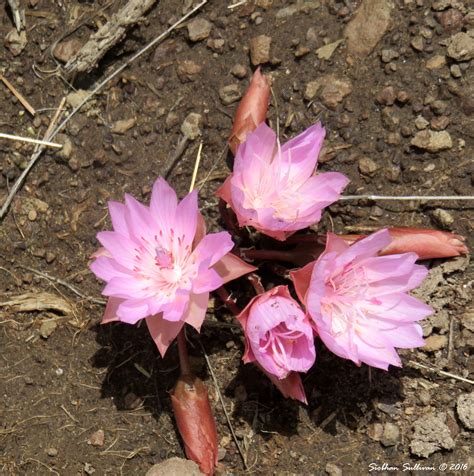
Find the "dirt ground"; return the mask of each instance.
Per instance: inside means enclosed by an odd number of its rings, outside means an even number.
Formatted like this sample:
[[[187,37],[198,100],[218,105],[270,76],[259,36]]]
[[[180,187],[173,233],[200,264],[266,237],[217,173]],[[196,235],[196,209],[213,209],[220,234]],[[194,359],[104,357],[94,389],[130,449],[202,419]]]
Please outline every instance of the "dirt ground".
[[[256,62],[273,78],[273,95],[268,119],[285,141],[321,118],[328,132],[320,171],[341,170],[352,180],[345,194],[418,195],[470,195],[473,183],[474,18],[469,0],[318,0],[314,1],[250,0],[233,7],[228,0],[210,0],[193,18],[208,20],[181,27],[106,85],[104,89],[72,117],[57,141],[68,145],[60,152],[47,152],[39,159],[0,225],[0,473],[8,475],[45,474],[144,475],[152,465],[172,456],[184,456],[173,422],[168,394],[178,375],[176,348],[161,359],[144,326],[98,325],[105,307],[100,303],[102,286],[88,270],[89,257],[97,248],[96,232],[110,227],[106,206],[107,199],[122,200],[126,191],[147,203],[153,181],[165,170],[182,136],[181,125],[190,112],[200,114],[204,157],[199,170],[200,202],[211,229],[220,228],[215,191],[230,170],[223,154],[237,102],[246,87]],[[474,315],[472,296],[474,274],[468,258],[426,262],[432,273],[419,293],[437,312],[423,324],[428,344],[424,349],[401,352],[405,367],[387,372],[353,365],[330,354],[319,342],[316,368],[303,378],[309,406],[286,400],[255,369],[242,364],[242,335],[218,300],[212,301],[201,337],[190,332],[190,350],[196,370],[208,385],[220,435],[220,474],[397,474],[468,474],[474,466],[470,432],[474,427],[472,382]],[[27,40],[21,53],[6,39],[0,53],[0,70],[37,111],[34,119],[1,83],[0,131],[33,137],[42,136],[63,96],[73,105],[75,89],[87,91],[180,17],[191,2],[184,0],[160,0],[90,72],[69,78],[60,64],[127,2],[24,0]],[[338,232],[365,232],[389,225],[441,228],[465,235],[472,250],[472,205],[466,201],[389,201],[355,200],[331,205],[320,227]],[[0,142],[0,204],[30,159],[33,146],[4,140]],[[190,141],[168,179],[182,197],[188,188],[198,144]],[[247,462],[246,469],[234,443],[203,355],[206,350]],[[4,39],[14,27],[5,1],[0,10],[0,38]],[[231,286],[242,306],[250,289],[237,283]],[[27,293],[36,297],[16,306],[4,305]]]

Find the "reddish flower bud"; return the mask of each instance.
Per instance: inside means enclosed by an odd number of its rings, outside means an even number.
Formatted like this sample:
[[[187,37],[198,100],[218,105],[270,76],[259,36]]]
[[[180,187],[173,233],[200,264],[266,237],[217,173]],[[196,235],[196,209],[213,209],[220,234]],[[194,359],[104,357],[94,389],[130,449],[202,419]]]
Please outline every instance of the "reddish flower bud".
[[[267,113],[270,91],[270,84],[268,78],[261,73],[258,67],[253,75],[249,86],[245,94],[240,102],[235,114],[232,131],[228,140],[229,146],[234,155],[239,145],[244,142],[248,133],[256,129],[258,125],[265,121]]]
[[[171,394],[171,400],[176,421],[177,426],[184,444],[186,456],[197,463],[204,474],[209,475],[213,475],[217,463],[218,453],[217,432],[214,418],[208,397],[208,393],[205,385],[200,379],[193,375],[181,375],[176,385]]]
[[[464,245],[465,237],[449,232],[427,229],[407,228],[388,228],[392,240],[390,244],[382,250],[379,254],[384,255],[396,254],[408,252],[415,252],[421,260],[425,259],[446,258],[458,256],[468,253],[468,248]],[[346,242],[350,244],[364,237],[364,235],[340,235]]]

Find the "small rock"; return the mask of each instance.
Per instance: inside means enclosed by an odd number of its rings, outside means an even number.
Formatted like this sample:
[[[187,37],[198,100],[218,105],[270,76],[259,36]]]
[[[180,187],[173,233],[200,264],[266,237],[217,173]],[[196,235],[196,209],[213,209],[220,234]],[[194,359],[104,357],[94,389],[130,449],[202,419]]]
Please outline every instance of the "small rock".
[[[427,60],[426,65],[425,65],[427,69],[432,70],[438,69],[446,65],[446,57],[443,55],[435,55]]]
[[[439,131],[425,130],[419,132],[415,135],[411,141],[411,145],[416,147],[433,153],[443,150],[452,148],[453,146],[452,140],[450,134],[446,131]]]
[[[224,51],[225,41],[225,40],[220,38],[216,39],[208,39],[207,43],[207,47],[209,48],[213,51],[217,53],[221,53]]]
[[[342,469],[334,463],[328,462],[325,467],[325,472],[326,472],[328,476],[342,476],[343,474]]]
[[[264,35],[260,35],[255,37],[250,40],[250,53],[251,61],[254,66],[257,66],[261,64],[268,63],[270,59],[271,37]]]
[[[146,476],[184,476],[182,475],[191,476],[202,476],[201,472],[198,465],[193,461],[176,457],[174,457],[163,461],[153,466],[147,471]]]
[[[218,451],[218,461],[221,461],[226,457],[227,451],[225,448],[219,448]]]
[[[371,177],[374,176],[379,167],[378,166],[373,160],[368,157],[361,157],[358,162],[358,167],[361,174]]]
[[[400,55],[399,55],[398,51],[391,49],[383,49],[381,53],[381,58],[382,62],[387,63],[389,63],[395,59],[398,59]]]
[[[219,95],[221,102],[225,105],[229,105],[237,101],[241,98],[241,93],[239,84],[232,84],[223,87],[219,89]]]
[[[451,75],[455,78],[459,78],[462,77],[462,72],[460,66],[456,64],[452,64],[454,65],[451,65],[450,70]]]
[[[63,145],[63,147],[56,152],[56,155],[62,159],[66,160],[66,161],[70,159],[72,155],[73,151],[73,144],[71,140],[68,135],[64,134],[57,134],[55,141]]]
[[[433,218],[442,228],[449,229],[454,222],[454,217],[447,211],[439,208],[434,210],[433,209],[432,216]]]
[[[447,336],[443,335],[431,334],[433,335],[431,335],[425,339],[425,344],[422,348],[423,351],[428,352],[433,352],[445,348],[448,342]]]
[[[181,132],[187,137],[192,140],[196,139],[197,137],[201,135],[200,125],[202,118],[201,114],[194,113],[190,113],[183,122],[181,126]]]
[[[450,120],[449,117],[445,116],[438,116],[440,117],[436,117],[431,120],[430,125],[432,129],[438,131],[446,129],[446,127],[450,124]]]
[[[202,68],[203,67],[191,60],[185,60],[180,62],[177,68],[177,75],[181,82],[190,82],[196,79],[198,74],[202,71]]]
[[[400,436],[400,431],[398,426],[392,423],[386,423],[384,426],[383,433],[380,441],[384,447],[394,446],[398,443]]]
[[[449,40],[447,51],[447,55],[451,58],[457,61],[468,61],[474,58],[474,37],[470,36],[469,34],[464,32],[460,32],[452,36]]]
[[[446,414],[428,414],[420,417],[414,424],[414,432],[412,440],[410,444],[410,450],[412,454],[420,457],[427,458],[432,454],[442,449],[450,450],[454,448],[455,444],[448,427],[446,423]]]
[[[45,254],[45,259],[48,264],[49,264],[53,263],[56,258],[56,254],[55,253],[51,251],[47,251],[46,256]]]
[[[91,446],[101,447],[104,445],[105,441],[105,434],[104,430],[100,429],[99,429],[91,435],[88,441],[88,444],[93,445]]]
[[[52,320],[47,320],[42,322],[39,331],[41,337],[45,339],[49,338],[54,331],[56,330],[57,326],[57,325],[56,321]]]
[[[85,464],[84,462],[84,472],[88,475],[90,476],[96,472],[96,470],[91,464],[86,462]]]
[[[134,127],[136,123],[136,119],[134,118],[130,118],[128,119],[124,119],[116,121],[112,124],[111,131],[113,133],[121,135],[125,134],[127,131]]]
[[[448,105],[446,101],[438,100],[434,100],[430,105],[430,107],[434,114],[438,115],[438,116],[443,114],[447,111]]]
[[[462,326],[472,332],[474,332],[474,307],[473,309],[469,309],[464,312],[459,318],[459,320]]]
[[[207,20],[203,18],[199,17],[190,21],[187,26],[189,38],[192,42],[197,42],[208,38],[212,28],[212,24]]]
[[[312,50],[306,46],[302,45],[298,45],[298,46],[296,49],[294,54],[296,58],[300,58],[308,54]]]
[[[35,209],[31,209],[28,213],[28,220],[33,222],[34,221],[37,219],[37,213]]]
[[[410,43],[411,47],[417,51],[423,51],[424,49],[424,41],[423,37],[419,36],[415,36],[417,37],[414,37]]]
[[[418,115],[414,122],[415,123],[415,127],[419,130],[423,130],[427,128],[429,124],[429,122],[423,117],[424,116]]]
[[[470,430],[474,430],[474,392],[462,394],[458,397],[457,402],[457,413],[460,420],[465,427]]]
[[[340,44],[344,41],[343,39],[339,39],[339,40],[321,47],[316,50],[316,55],[317,55],[319,59],[328,60],[330,59],[333,54]]]
[[[56,448],[52,447],[51,447],[46,450],[47,455],[51,457],[56,457],[58,454],[58,450]]]
[[[246,77],[247,73],[247,69],[244,65],[240,64],[235,64],[237,65],[234,65],[231,71],[231,74],[240,79],[242,79]]]
[[[459,9],[451,8],[437,15],[437,19],[443,28],[447,33],[452,33],[459,30],[462,26],[463,22],[463,15]]]
[[[19,34],[16,29],[11,29],[7,34],[4,41],[5,46],[15,57],[21,54],[27,44],[27,38],[26,33],[23,29]]]
[[[396,96],[394,88],[392,86],[388,86],[381,90],[377,96],[377,101],[379,104],[386,105],[393,105],[396,99]]]
[[[347,39],[347,48],[349,53],[358,56],[365,56],[372,52],[375,47],[385,34],[390,25],[391,16],[393,4],[390,0],[363,0],[354,15],[345,28],[344,34]]]
[[[66,96],[66,101],[68,105],[72,108],[76,108],[80,104],[89,96],[89,92],[84,90],[79,89],[70,93]]]
[[[165,126],[166,130],[169,130],[176,126],[179,122],[179,117],[177,113],[173,111],[172,111],[170,112],[169,112],[165,120]]]
[[[57,60],[61,62],[66,63],[77,53],[82,46],[82,43],[77,39],[72,39],[65,41],[61,42],[55,47],[53,51],[53,55]]]
[[[367,431],[367,434],[372,440],[376,441],[380,441],[382,437],[384,429],[383,425],[380,423],[375,423],[371,425],[370,425]]]

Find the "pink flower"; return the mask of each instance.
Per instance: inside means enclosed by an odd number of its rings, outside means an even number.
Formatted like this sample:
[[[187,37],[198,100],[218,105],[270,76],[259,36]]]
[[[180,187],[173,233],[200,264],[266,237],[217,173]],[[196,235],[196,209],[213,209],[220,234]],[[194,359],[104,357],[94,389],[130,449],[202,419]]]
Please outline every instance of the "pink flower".
[[[109,201],[109,209],[114,230],[97,233],[97,238],[104,247],[94,255],[95,260],[90,266],[95,275],[107,282],[102,294],[110,297],[105,313],[103,322],[118,320],[132,325],[144,317],[162,356],[186,322],[199,330],[205,316],[210,292],[220,287],[223,283],[255,269],[246,265],[228,252],[234,247],[230,235],[226,232],[205,235],[204,222],[198,211],[197,192],[191,192],[178,204],[176,192],[160,177],[153,186],[150,207],[146,207],[129,195],[125,195],[125,204]]]
[[[331,172],[313,175],[325,133],[324,128],[318,123],[280,147],[273,130],[263,123],[253,132],[248,134],[245,142],[238,149],[235,159],[233,172],[218,191],[218,195],[229,204],[236,214],[240,226],[250,225],[265,234],[281,241],[296,231],[320,221],[322,209],[337,200],[342,190],[348,183],[348,179],[341,173]]]
[[[420,285],[427,274],[427,268],[414,264],[418,257],[415,253],[408,253],[377,257],[378,252],[390,244],[390,233],[383,229],[350,246],[334,234],[328,233],[326,249],[318,259],[292,274],[297,293],[306,306],[317,333],[328,348],[339,356],[351,360],[359,365],[363,362],[375,367],[387,369],[389,364],[401,367],[401,361],[394,348],[413,348],[424,345],[421,326],[415,323],[433,313],[430,307],[406,293]]]
[[[254,297],[237,318],[243,326],[246,343],[246,349],[243,358],[245,363],[256,362],[262,367],[264,371],[280,380],[286,378],[292,371],[303,372],[308,371],[315,361],[315,350],[313,332],[310,322],[298,304],[291,296],[286,286],[277,286],[269,291]]]

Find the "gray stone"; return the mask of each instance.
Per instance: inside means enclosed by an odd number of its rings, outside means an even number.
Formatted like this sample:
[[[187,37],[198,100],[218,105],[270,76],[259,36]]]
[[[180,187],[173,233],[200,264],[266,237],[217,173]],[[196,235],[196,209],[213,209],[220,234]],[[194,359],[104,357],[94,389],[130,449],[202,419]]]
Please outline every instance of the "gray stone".
[[[239,84],[230,84],[219,89],[219,95],[221,102],[225,105],[229,105],[237,101],[241,98],[241,93]]]
[[[389,27],[393,5],[392,0],[363,0],[352,18],[345,29],[344,35],[347,39],[347,48],[349,53],[358,56],[365,56],[372,52],[375,47],[385,34]]]
[[[77,39],[71,39],[59,43],[53,50],[53,56],[58,60],[64,63],[66,63],[78,52],[82,45],[81,41]]]
[[[414,432],[413,437],[410,443],[410,450],[412,454],[420,457],[427,458],[432,454],[442,449],[450,450],[454,448],[455,444],[450,432],[449,428],[446,423],[446,414],[427,414],[419,418],[414,425]]]
[[[457,402],[457,413],[460,420],[465,427],[470,430],[474,430],[474,392],[462,394],[458,397]]]
[[[201,476],[202,474],[197,464],[193,461],[176,457],[175,457],[165,460],[160,463],[154,465],[147,471],[146,476],[184,476],[182,475],[191,476]]]
[[[443,228],[448,229],[451,227],[454,222],[454,218],[448,211],[438,208],[433,211],[432,214],[433,219],[435,220],[437,224]]]
[[[254,66],[257,66],[261,64],[268,63],[270,59],[271,37],[264,35],[260,35],[255,37],[250,40],[250,53],[251,61]]]
[[[453,148],[453,143],[450,134],[446,131],[439,131],[425,130],[419,132],[415,135],[411,141],[411,145],[423,150],[434,153],[442,150],[449,149]]]
[[[445,348],[448,342],[447,336],[443,335],[431,334],[433,335],[431,335],[425,339],[425,345],[421,348],[426,352],[433,352]]]
[[[474,58],[474,37],[470,36],[469,33],[461,32],[454,35],[450,38],[448,46],[447,51],[448,56],[457,61],[468,61]]]
[[[328,462],[325,467],[325,472],[326,472],[328,476],[342,476],[343,474],[342,469],[334,463]]]
[[[190,113],[186,117],[181,126],[181,132],[187,137],[192,140],[196,139],[197,137],[201,135],[200,124],[201,124],[202,116],[197,113]]]
[[[427,128],[429,124],[429,121],[424,118],[423,116],[419,115],[415,120],[415,127],[419,130],[423,130]]]
[[[373,160],[367,157],[361,157],[358,162],[358,167],[361,174],[371,177],[374,176],[379,167],[378,166]]]
[[[50,335],[56,330],[57,326],[57,325],[56,321],[52,320],[45,320],[47,321],[43,321],[40,327],[39,332],[41,336],[45,339],[49,338]]]
[[[387,447],[391,446],[395,446],[398,442],[400,438],[400,431],[398,426],[392,423],[385,423],[382,436],[380,440],[383,446]]]
[[[212,24],[207,20],[203,18],[198,17],[190,21],[187,26],[189,38],[192,42],[197,42],[208,38],[212,28]]]

